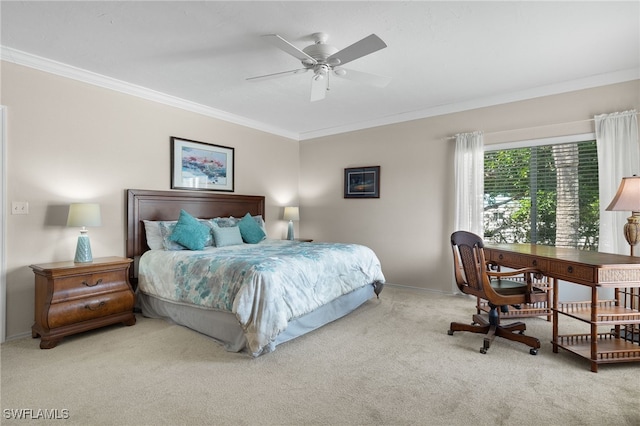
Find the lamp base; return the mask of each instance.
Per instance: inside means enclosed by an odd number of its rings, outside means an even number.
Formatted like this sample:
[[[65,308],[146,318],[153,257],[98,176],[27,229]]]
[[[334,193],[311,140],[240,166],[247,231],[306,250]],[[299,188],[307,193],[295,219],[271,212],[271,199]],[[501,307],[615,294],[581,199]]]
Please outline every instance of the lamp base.
[[[290,220],[288,224],[288,229],[287,238],[288,240],[292,240],[294,239],[294,235],[293,222]]]
[[[74,261],[76,263],[85,263],[92,262],[92,254],[90,244],[89,236],[85,233],[81,233],[81,234],[78,238],[77,244]]]
[[[640,240],[640,212],[632,212],[632,216],[627,218],[627,222],[624,226],[624,235],[626,240],[630,246],[631,250],[630,254],[634,257],[634,248]]]

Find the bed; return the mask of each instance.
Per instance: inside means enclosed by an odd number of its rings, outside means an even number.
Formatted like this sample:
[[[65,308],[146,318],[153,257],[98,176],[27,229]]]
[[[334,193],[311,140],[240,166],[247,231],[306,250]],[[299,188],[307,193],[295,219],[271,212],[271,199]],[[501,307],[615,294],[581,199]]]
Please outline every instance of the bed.
[[[159,250],[155,241],[152,250],[148,244],[145,225],[175,221],[185,213],[215,228],[232,218],[234,226],[242,219],[254,218],[258,224],[265,219],[265,198],[260,196],[180,191],[163,191],[128,189],[127,194],[127,230],[126,255],[134,260],[129,279],[136,290],[136,304],[144,316],[164,319],[200,332],[222,343],[227,350],[247,353],[255,357],[272,351],[280,344],[307,333],[348,314],[369,300],[380,296],[384,283],[384,276],[375,253],[363,245],[291,241],[266,238],[252,244],[235,244],[222,247],[208,246],[200,250]]]

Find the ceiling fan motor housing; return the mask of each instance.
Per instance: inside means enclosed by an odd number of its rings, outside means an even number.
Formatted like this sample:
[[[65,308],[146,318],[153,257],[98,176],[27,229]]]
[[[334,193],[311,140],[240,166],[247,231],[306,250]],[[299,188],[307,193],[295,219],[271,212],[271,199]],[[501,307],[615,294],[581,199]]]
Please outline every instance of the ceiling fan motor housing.
[[[305,47],[302,51],[316,60],[318,64],[327,65],[327,58],[328,58],[339,50],[333,46],[321,43],[318,43]],[[304,66],[308,68],[312,68],[314,64],[304,60],[302,62]]]

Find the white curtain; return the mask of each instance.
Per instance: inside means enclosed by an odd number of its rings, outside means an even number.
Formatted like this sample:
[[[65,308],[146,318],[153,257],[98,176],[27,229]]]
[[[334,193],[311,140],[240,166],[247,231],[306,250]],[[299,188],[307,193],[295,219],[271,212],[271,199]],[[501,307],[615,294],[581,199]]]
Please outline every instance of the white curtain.
[[[462,230],[472,232],[482,237],[484,236],[483,226],[484,192],[484,158],[483,133],[479,131],[471,133],[456,134],[455,165],[455,230]]]
[[[605,211],[607,207],[615,195],[622,178],[640,174],[640,143],[638,136],[637,112],[634,110],[619,113],[605,114],[594,116],[598,156],[600,207],[600,222],[599,251],[611,253],[630,254],[630,248],[623,234],[623,228],[627,218],[632,212]]]

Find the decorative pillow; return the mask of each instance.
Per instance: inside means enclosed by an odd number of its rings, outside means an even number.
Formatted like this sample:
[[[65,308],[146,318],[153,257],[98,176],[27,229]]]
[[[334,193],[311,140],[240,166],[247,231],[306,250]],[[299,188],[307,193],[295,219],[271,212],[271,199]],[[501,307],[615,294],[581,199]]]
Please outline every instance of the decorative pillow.
[[[172,233],[177,222],[178,221],[144,221],[147,238],[147,245],[152,249],[166,250],[170,251],[185,250],[186,247],[170,239]],[[205,225],[209,228],[209,232],[205,246],[206,247],[213,246],[214,245],[210,222],[208,220],[198,219],[199,222]],[[156,236],[155,232],[159,233]],[[150,241],[150,235],[152,239]]]
[[[251,217],[254,219],[254,220],[260,227],[265,234],[265,237],[267,234],[266,229],[265,222],[262,216],[263,215],[256,215]],[[231,226],[236,226],[240,219],[237,219],[232,216],[228,218],[228,219],[236,222],[232,225],[228,225]],[[220,225],[223,226],[225,225]]]
[[[238,223],[238,227],[240,231],[243,241],[250,244],[254,244],[258,243],[263,240],[266,236],[265,232],[261,228],[251,215],[248,212]]]
[[[163,242],[163,238],[160,221],[154,221],[144,220],[145,232],[146,239],[148,247],[153,250],[161,250],[165,249]],[[174,225],[177,221],[173,221]]]
[[[191,250],[203,250],[207,241],[210,232],[210,228],[183,210],[181,210],[179,218],[169,238],[170,241],[176,242],[186,247]]]
[[[232,216],[227,217],[217,217],[209,220],[210,223],[215,223],[221,227],[229,227],[236,226],[240,220]],[[266,236],[266,229],[264,220],[262,215],[251,216],[262,229]]]
[[[216,217],[218,218],[211,219],[210,222],[215,224],[222,228],[226,227],[230,227],[237,226],[238,220],[233,217]]]
[[[169,251],[185,250],[187,248],[182,245],[178,243],[171,240],[170,238],[177,223],[177,221],[162,221],[158,223],[161,233],[162,239],[163,249]]]
[[[214,222],[213,225],[212,230],[216,247],[220,247],[243,244],[243,240],[238,226],[228,227],[221,227]]]
[[[262,216],[263,215],[255,215],[257,216],[252,216],[252,217],[254,220],[260,227],[265,234],[265,238],[267,234],[266,229],[265,222]]]

